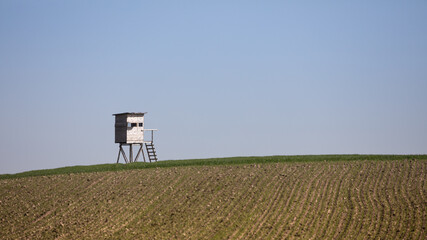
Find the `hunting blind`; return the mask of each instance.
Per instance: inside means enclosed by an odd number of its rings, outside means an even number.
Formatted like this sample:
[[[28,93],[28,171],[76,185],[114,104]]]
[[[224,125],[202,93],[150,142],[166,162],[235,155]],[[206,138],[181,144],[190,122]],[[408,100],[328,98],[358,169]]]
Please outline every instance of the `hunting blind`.
[[[156,129],[144,129],[144,115],[147,113],[126,112],[124,113],[113,114],[115,117],[115,143],[119,143],[119,151],[117,159],[118,164],[121,155],[122,155],[126,163],[136,162],[139,156],[142,154],[145,163],[146,161],[143,148],[145,143],[147,155],[150,162],[155,161],[157,162],[157,157],[153,142],[153,132],[158,130]],[[133,158],[133,145],[139,145],[139,149],[137,154],[135,158]],[[144,139],[144,132],[149,132],[147,131],[151,131],[151,139],[147,140]],[[122,146],[129,146],[129,159],[127,158]]]

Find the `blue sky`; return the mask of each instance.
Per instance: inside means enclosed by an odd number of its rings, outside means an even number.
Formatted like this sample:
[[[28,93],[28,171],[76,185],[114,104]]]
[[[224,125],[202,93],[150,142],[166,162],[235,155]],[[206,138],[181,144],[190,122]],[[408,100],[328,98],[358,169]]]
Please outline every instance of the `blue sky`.
[[[160,160],[236,156],[314,154],[427,154],[427,1],[66,1],[0,1],[0,173],[11,173],[36,169],[115,162],[118,146],[114,144],[114,113],[130,111],[147,112],[145,123],[147,128],[159,128],[154,139]]]

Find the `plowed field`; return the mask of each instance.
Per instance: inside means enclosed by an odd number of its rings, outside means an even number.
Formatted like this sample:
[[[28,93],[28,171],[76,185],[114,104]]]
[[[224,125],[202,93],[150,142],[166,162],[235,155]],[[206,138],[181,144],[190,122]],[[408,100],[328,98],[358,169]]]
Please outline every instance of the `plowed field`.
[[[427,239],[427,160],[405,160],[401,161],[369,161],[282,163],[221,166],[194,166],[93,173],[58,175],[0,180],[0,239],[7,239]]]

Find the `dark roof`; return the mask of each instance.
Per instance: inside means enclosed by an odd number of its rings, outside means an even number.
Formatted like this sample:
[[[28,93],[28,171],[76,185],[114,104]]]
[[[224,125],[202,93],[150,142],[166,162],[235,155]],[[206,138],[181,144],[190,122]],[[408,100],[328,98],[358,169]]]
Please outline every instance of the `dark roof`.
[[[125,112],[123,113],[119,113],[113,114],[113,116],[120,115],[133,115],[140,116],[144,116],[144,114],[148,113],[146,112]]]

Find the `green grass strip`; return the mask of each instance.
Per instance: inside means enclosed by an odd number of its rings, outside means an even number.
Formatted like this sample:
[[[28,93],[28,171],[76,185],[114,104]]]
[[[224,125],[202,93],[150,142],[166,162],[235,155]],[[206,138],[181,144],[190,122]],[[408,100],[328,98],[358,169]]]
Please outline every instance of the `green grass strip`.
[[[369,160],[373,161],[396,160],[411,160],[415,159],[420,160],[427,160],[427,155],[295,155],[293,156],[285,156],[243,157],[216,158],[204,159],[176,160],[159,161],[154,163],[149,163],[139,162],[127,164],[104,164],[84,166],[74,166],[51,169],[29,171],[15,174],[4,174],[0,175],[0,179],[8,179],[25,177],[42,176],[63,174],[97,172],[112,171],[116,171],[136,169],[159,168],[173,167],[194,166],[234,165],[239,164],[255,164],[268,163],[291,162],[315,162],[324,161],[328,162],[333,161],[346,161]]]

